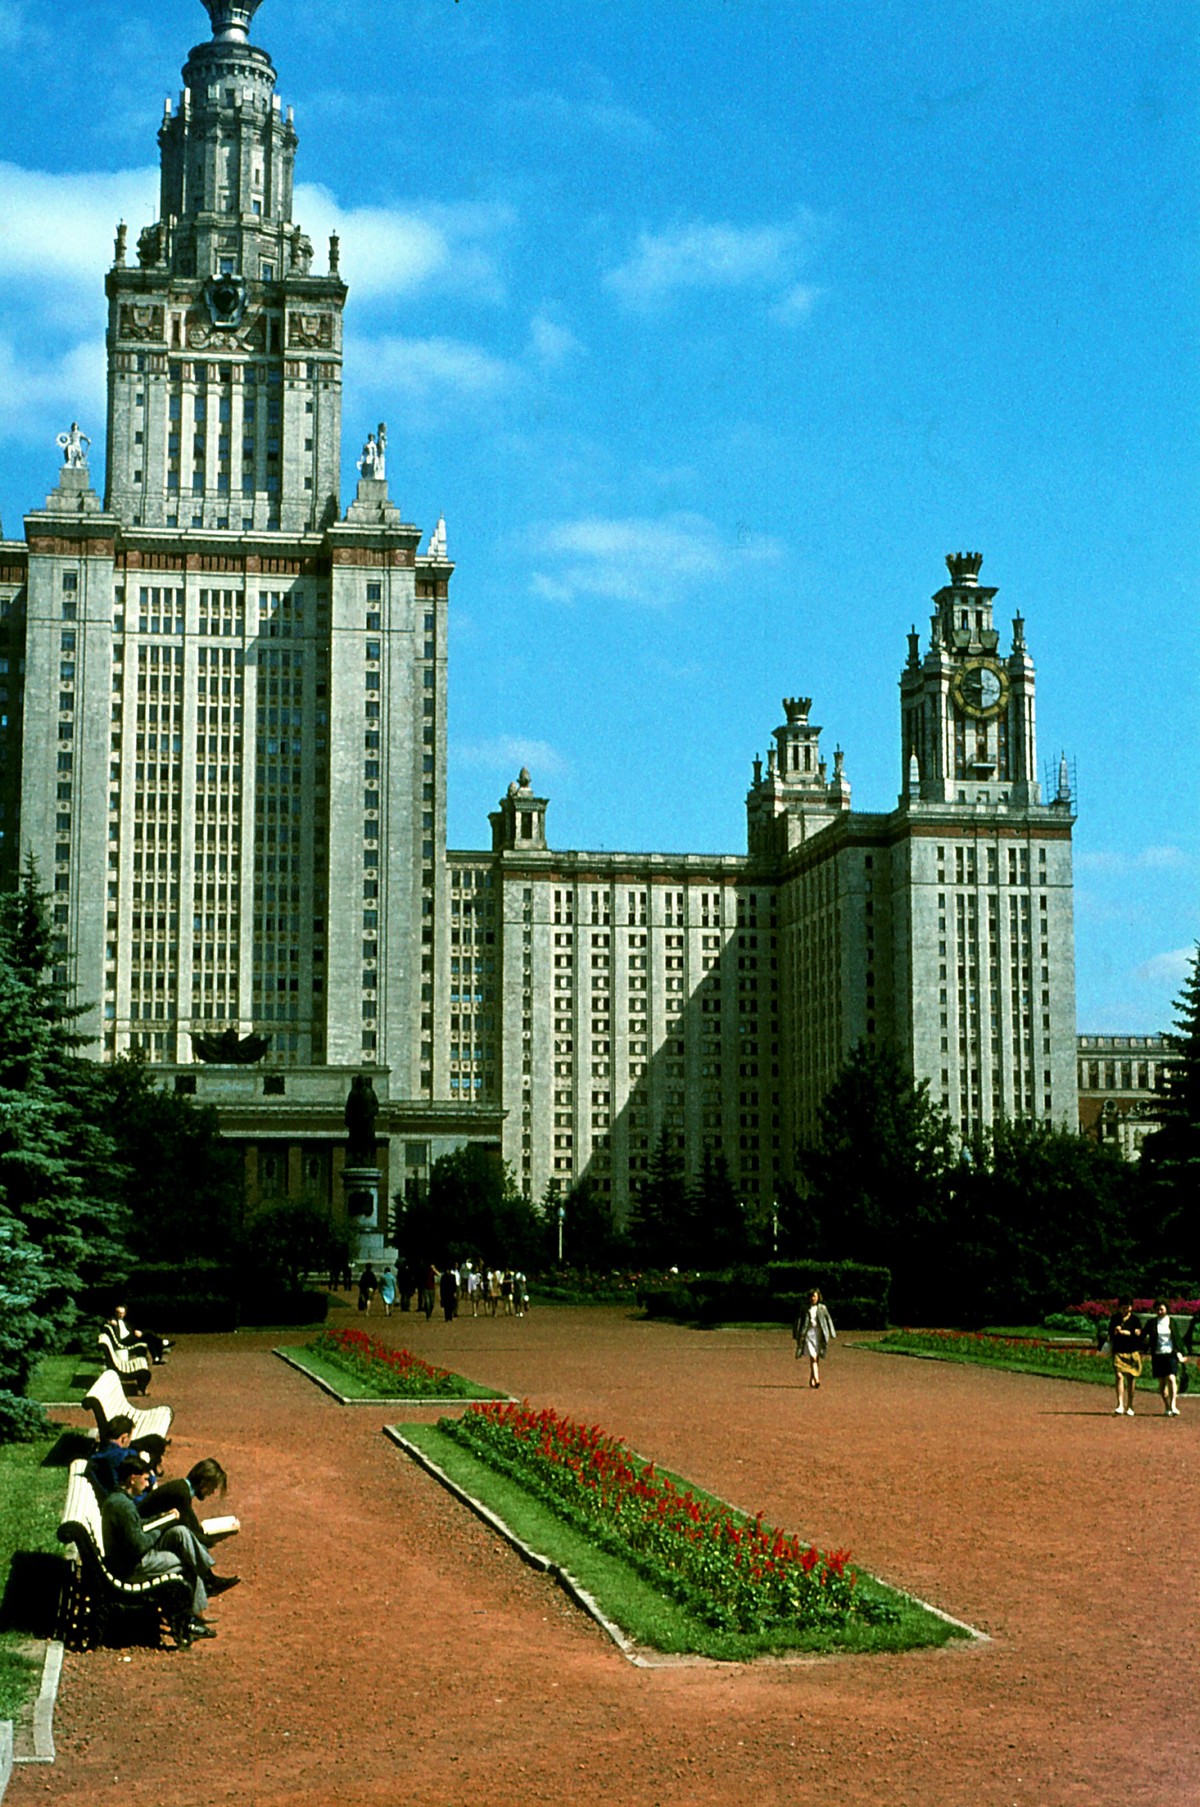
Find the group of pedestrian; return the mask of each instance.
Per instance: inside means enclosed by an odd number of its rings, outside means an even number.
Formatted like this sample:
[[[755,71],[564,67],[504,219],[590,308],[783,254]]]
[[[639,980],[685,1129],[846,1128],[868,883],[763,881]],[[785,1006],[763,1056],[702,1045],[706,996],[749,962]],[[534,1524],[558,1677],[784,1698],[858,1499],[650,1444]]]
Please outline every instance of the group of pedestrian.
[[[472,1317],[505,1315],[523,1318],[531,1308],[527,1277],[520,1269],[484,1267],[466,1259],[461,1266],[451,1264],[439,1271],[431,1261],[403,1265],[398,1276],[389,1265],[379,1276],[370,1262],[365,1265],[357,1282],[358,1310],[368,1315],[378,1293],[387,1317],[398,1302],[402,1311],[409,1311],[415,1293],[417,1310],[430,1320],[436,1301],[440,1303],[446,1323],[459,1315],[460,1306],[469,1305]]]
[[[1135,1314],[1131,1297],[1119,1300],[1108,1327],[1107,1346],[1112,1354],[1117,1398],[1114,1415],[1134,1416],[1134,1390],[1143,1370],[1143,1357],[1149,1354],[1153,1378],[1157,1381],[1165,1416],[1180,1416],[1178,1401],[1180,1392],[1187,1387],[1187,1350],[1185,1342],[1165,1300],[1155,1300],[1151,1318],[1144,1324]],[[1190,1342],[1195,1324],[1188,1331],[1186,1341]]]

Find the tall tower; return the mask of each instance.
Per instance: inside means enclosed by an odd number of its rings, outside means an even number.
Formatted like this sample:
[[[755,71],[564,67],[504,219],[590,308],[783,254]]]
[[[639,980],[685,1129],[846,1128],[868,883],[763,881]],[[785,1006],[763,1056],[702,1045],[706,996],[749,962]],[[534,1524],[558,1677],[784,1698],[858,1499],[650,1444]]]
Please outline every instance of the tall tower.
[[[930,801],[1037,803],[1034,667],[1025,646],[1023,618],[1014,618],[1011,651],[1001,658],[999,632],[993,624],[992,605],[997,589],[979,585],[981,553],[947,554],[951,582],[935,593],[929,649],[922,660],[916,631],[910,632],[908,661],[901,679],[902,753],[906,782],[911,787],[914,754],[920,798]]]
[[[125,227],[118,230],[114,265],[109,273],[107,507],[133,528],[277,529],[292,533],[326,527],[338,514],[343,285],[335,238],[327,275],[313,274],[313,245],[291,216],[296,138],[291,108],[282,114],[271,58],[247,39],[260,0],[204,0],[213,24],[213,38],[189,52],[177,109],[168,98],[159,133],[161,172],[159,218],[138,235],[136,266],[128,263]]]
[[[1036,777],[1035,676],[1019,614],[1014,620],[1011,650],[1003,656],[991,611],[996,589],[979,585],[980,553],[948,554],[950,583],[935,594],[929,647],[922,658],[916,631],[910,633],[906,666],[901,675],[902,785],[891,859],[896,1032],[917,1075],[924,1077],[965,1135],[1002,1117],[1030,1116],[1072,1126],[1077,1121],[1071,795],[1066,784],[1045,804]]]
[[[368,434],[354,502],[338,519],[342,318],[347,294],[332,241],[328,274],[312,273],[312,246],[291,217],[296,130],[275,97],[275,68],[248,36],[260,0],[205,0],[213,37],[188,53],[181,98],[161,120],[161,217],[141,232],[132,264],[123,226],[108,275],[107,494],[92,490],[86,433],[72,426],[57,487],[26,521],[26,548],[0,548],[0,573],[28,569],[24,595],[0,594],[0,621],[20,619],[27,702],[22,718],[20,838],[52,892],[57,963],[90,1009],[84,1025],[106,1058],[133,1048],[195,1085],[194,1064],[241,1045],[279,1066],[389,1069],[393,1096],[431,1100],[444,877],[446,626],[450,573],[443,522],[421,554],[421,530],[403,518],[389,491],[385,424]]]

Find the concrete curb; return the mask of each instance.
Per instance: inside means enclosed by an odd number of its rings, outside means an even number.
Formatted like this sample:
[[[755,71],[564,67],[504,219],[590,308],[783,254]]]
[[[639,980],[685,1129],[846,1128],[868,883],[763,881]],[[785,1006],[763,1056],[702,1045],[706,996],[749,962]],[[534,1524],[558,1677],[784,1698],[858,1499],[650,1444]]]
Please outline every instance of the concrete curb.
[[[512,1396],[496,1395],[478,1399],[455,1396],[443,1398],[394,1396],[376,1396],[365,1398],[343,1395],[329,1382],[295,1359],[287,1349],[277,1348],[271,1352],[287,1365],[317,1386],[340,1404],[346,1406],[402,1406],[410,1408],[428,1407],[439,1408],[477,1404],[520,1403]]]
[[[609,1636],[629,1662],[638,1667],[649,1669],[690,1665],[728,1667],[726,1663],[704,1656],[666,1656],[656,1659],[640,1654],[637,1647],[602,1611],[592,1596],[565,1570],[524,1543],[501,1518],[452,1479],[437,1463],[393,1426],[383,1426],[383,1433],[504,1539],[531,1566],[551,1576],[569,1596]],[[991,1643],[990,1635],[882,1577],[872,1575],[894,1593],[965,1633],[973,1645]],[[805,1655],[764,1658],[768,1661],[801,1665],[829,1661],[827,1655]],[[736,1513],[741,1510],[713,1494],[712,1497]]]
[[[14,1725],[12,1721],[0,1721],[0,1804],[3,1798],[15,1767],[37,1764],[53,1764],[57,1758],[53,1734],[53,1718],[62,1671],[64,1647],[60,1640],[50,1640],[46,1647],[40,1691],[33,1708],[32,1729],[33,1751],[29,1754],[16,1754],[14,1748]]]
[[[641,1655],[634,1644],[603,1612],[593,1597],[563,1568],[522,1541],[505,1521],[465,1489],[395,1427],[383,1426],[384,1434],[488,1526],[506,1541],[529,1566],[553,1579],[579,1608],[586,1613],[611,1640],[626,1660],[641,1669],[668,1666]]]

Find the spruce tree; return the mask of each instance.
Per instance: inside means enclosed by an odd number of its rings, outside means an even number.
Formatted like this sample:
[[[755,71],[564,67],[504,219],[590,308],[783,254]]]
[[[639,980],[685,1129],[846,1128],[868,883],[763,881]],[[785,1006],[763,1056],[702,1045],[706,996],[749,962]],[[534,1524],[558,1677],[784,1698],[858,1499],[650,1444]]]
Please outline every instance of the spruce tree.
[[[894,1050],[857,1045],[818,1112],[818,1133],[812,1144],[798,1151],[801,1170],[807,1183],[811,1229],[822,1256],[888,1266],[892,1274],[892,1297],[901,1311],[921,1315],[937,1311],[948,1204],[948,1179],[953,1163],[953,1138],[947,1117],[930,1099],[927,1081],[916,1082]]]
[[[1200,1195],[1200,947],[1198,943],[1176,1004],[1175,1031],[1171,1039],[1177,1058],[1164,1072],[1161,1100],[1162,1127],[1143,1142],[1142,1163],[1151,1225],[1150,1253],[1158,1269],[1200,1284],[1200,1215],[1196,1202]]]
[[[689,1207],[682,1157],[675,1137],[664,1127],[660,1132],[651,1155],[647,1172],[638,1194],[631,1232],[638,1257],[645,1266],[653,1268],[682,1267],[690,1264],[693,1254]]]
[[[39,1355],[59,1342],[74,1322],[82,1289],[121,1270],[124,1263],[124,1213],[119,1201],[120,1170],[112,1140],[100,1125],[98,1068],[78,1056],[81,1040],[74,1026],[80,1013],[50,971],[51,945],[45,902],[31,863],[16,892],[0,898],[0,1231],[0,1303],[25,1325],[19,1340],[9,1334],[0,1350],[0,1395],[21,1395]]]

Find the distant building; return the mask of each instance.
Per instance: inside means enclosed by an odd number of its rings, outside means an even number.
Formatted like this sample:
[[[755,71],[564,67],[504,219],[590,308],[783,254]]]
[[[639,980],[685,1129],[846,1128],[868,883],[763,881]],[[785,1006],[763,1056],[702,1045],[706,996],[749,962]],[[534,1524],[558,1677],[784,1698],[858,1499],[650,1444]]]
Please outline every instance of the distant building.
[[[160,213],[130,252],[121,226],[109,275],[106,495],[92,491],[86,434],[64,432],[59,482],[16,541],[0,541],[0,652],[11,697],[0,735],[0,867],[8,884],[29,851],[51,889],[58,975],[76,984],[101,1059],[139,1049],[170,1084],[213,1102],[246,1151],[248,1196],[339,1197],[344,1101],[354,1073],[373,1073],[386,1189],[423,1180],[435,1155],[469,1138],[500,1147],[531,1197],[588,1177],[623,1218],[664,1129],[692,1168],[720,1149],[746,1199],[770,1204],[845,1057],[858,1042],[895,1045],[964,1132],[1004,1114],[1076,1122],[1071,790],[1065,761],[1048,801],[1038,781],[1034,671],[1020,614],[1004,651],[978,553],[951,554],[924,645],[914,628],[900,676],[899,802],[888,814],[854,812],[840,748],[828,763],[807,697],[786,697],[766,763],[754,761],[744,855],[556,852],[547,838],[547,802],[522,770],[492,816],[490,848],[446,853],[447,612],[452,571],[443,522],[425,540],[391,499],[385,426],[368,434],[351,507],[340,508],[343,283],[336,237],[321,270],[291,211],[297,135],[267,55],[249,43],[250,0],[206,0],[214,35],[189,53],[180,103],[162,116]]]
[[[1079,1131],[1116,1147],[1127,1160],[1139,1159],[1144,1140],[1162,1125],[1161,1094],[1166,1073],[1179,1056],[1169,1038],[1162,1036],[1080,1036],[1077,1041],[1078,1065]]]

